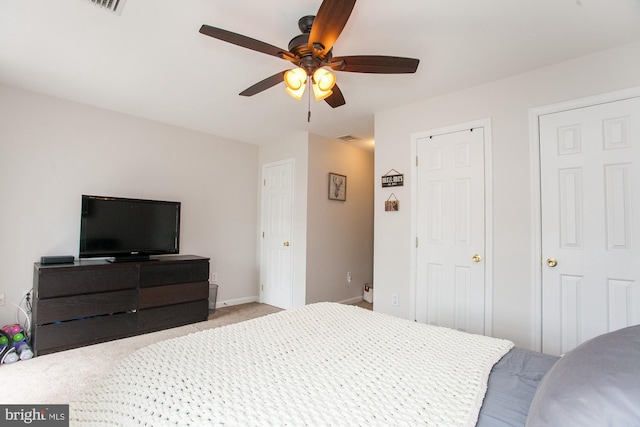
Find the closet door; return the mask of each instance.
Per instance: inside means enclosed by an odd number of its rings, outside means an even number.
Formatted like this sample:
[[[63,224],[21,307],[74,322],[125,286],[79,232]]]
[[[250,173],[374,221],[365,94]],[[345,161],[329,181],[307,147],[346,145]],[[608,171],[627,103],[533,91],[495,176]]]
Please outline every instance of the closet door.
[[[485,209],[484,128],[477,128],[420,138],[416,141],[418,158],[417,175],[417,238],[416,321],[439,325],[480,334],[485,334]]]
[[[640,97],[539,116],[540,143],[542,239],[542,352],[559,355],[566,352],[594,336],[640,322]]]

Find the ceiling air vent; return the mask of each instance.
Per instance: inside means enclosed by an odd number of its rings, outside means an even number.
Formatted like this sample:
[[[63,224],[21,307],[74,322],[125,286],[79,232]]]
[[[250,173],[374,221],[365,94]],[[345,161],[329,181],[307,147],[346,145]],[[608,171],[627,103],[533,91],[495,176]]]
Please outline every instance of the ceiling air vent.
[[[360,140],[360,138],[350,135],[345,135],[337,138],[339,139],[349,143],[355,142],[359,140]]]
[[[127,0],[84,0],[86,1],[107,10],[119,15],[121,14],[125,4]]]

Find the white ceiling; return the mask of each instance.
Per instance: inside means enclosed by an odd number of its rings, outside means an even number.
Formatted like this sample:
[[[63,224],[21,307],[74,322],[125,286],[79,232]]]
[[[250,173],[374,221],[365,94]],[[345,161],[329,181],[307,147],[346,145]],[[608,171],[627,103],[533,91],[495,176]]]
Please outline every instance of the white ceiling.
[[[315,15],[322,0],[128,0],[120,16],[81,0],[0,0],[0,82],[50,95],[255,144],[274,141],[290,132],[307,131],[333,139],[348,134],[361,138],[364,147],[373,140],[374,113],[430,97],[503,78],[640,39],[640,0],[359,0],[334,49],[334,56],[369,54],[414,57],[421,61],[416,75],[383,75],[336,73],[347,104],[332,110],[325,102],[311,101],[311,123],[307,123],[308,98],[298,102],[286,95],[282,84],[249,98],[238,96],[239,92],[270,75],[292,67],[286,61],[210,38],[197,32],[202,24],[223,28],[283,48],[298,34],[297,20],[304,15]]]

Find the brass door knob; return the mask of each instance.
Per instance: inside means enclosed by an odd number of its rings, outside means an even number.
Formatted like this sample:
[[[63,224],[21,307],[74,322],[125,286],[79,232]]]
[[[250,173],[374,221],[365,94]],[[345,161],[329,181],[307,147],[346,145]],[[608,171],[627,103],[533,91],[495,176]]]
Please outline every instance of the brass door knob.
[[[283,245],[287,247],[291,246],[290,245],[290,243],[288,242],[284,242]]]
[[[554,258],[549,258],[546,260],[546,264],[550,267],[556,267],[558,263],[556,259]]]
[[[478,254],[474,254],[472,257],[472,261],[476,263],[480,262],[482,259],[482,257]]]

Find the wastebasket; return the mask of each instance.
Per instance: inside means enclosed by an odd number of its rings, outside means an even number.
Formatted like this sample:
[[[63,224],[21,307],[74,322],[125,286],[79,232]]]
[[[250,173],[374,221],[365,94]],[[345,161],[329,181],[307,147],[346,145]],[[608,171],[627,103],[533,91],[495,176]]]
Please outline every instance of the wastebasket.
[[[209,305],[209,311],[212,313],[210,314],[215,313],[217,297],[218,284],[209,283],[209,297],[208,301]]]

